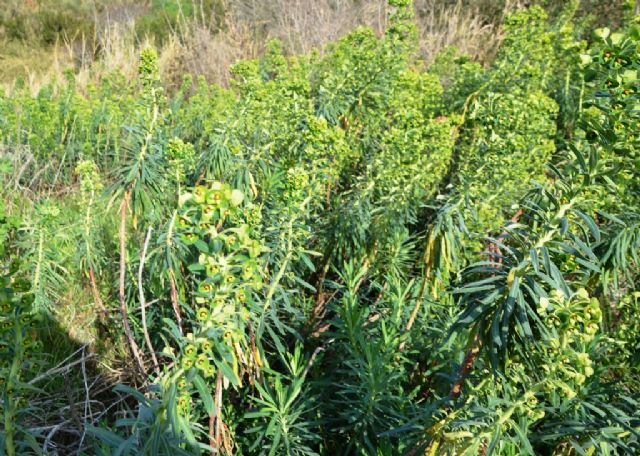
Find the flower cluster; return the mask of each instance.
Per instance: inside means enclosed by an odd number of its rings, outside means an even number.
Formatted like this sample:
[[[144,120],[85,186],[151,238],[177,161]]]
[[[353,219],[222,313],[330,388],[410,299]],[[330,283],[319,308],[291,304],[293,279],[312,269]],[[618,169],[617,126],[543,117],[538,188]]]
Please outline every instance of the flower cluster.
[[[75,170],[80,179],[81,191],[83,200],[83,204],[87,204],[87,201],[92,200],[103,188],[102,180],[98,168],[94,162],[90,160],[83,160],[78,163]]]
[[[208,186],[196,186],[192,192],[181,196],[179,226],[183,241],[195,248],[196,261],[188,267],[198,279],[192,296],[196,306],[192,330],[184,339],[179,363],[186,373],[195,370],[205,379],[212,379],[220,369],[226,383],[240,384],[244,372],[251,372],[259,366],[259,357],[251,338],[251,310],[254,305],[254,292],[262,283],[259,258],[264,249],[261,243],[252,237],[252,230],[248,224],[242,222],[246,214],[255,217],[253,205],[245,200],[243,193],[221,182],[214,182]],[[188,397],[188,384],[183,382],[183,397]],[[187,401],[183,399],[182,409],[186,411]]]
[[[588,344],[593,341],[600,328],[602,317],[602,313],[596,298],[590,298],[586,290],[581,289],[568,299],[561,291],[554,291],[549,298],[541,298],[537,311],[543,319],[553,335],[544,350],[548,361],[542,365],[543,371],[549,375],[547,382],[549,391],[556,390],[562,396],[570,399],[576,396],[578,388],[585,383],[586,379],[594,375],[593,363],[590,357]]]
[[[185,142],[179,138],[173,138],[169,140],[166,151],[166,157],[171,169],[173,177],[175,177],[178,184],[183,182],[189,171],[193,169],[195,162],[195,149],[193,145]]]

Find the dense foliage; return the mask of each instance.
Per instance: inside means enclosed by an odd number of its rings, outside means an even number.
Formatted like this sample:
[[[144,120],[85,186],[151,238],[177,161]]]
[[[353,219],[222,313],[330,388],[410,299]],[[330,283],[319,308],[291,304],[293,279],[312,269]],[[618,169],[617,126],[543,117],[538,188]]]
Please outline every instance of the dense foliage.
[[[320,52],[285,58],[278,42],[271,41],[263,58],[234,65],[232,87],[224,88],[186,77],[177,93],[167,93],[160,81],[156,51],[148,49],[141,54],[137,81],[132,84],[117,72],[81,92],[71,73],[34,94],[22,86],[0,96],[0,455],[47,454],[241,454],[298,455],[331,454],[411,455],[630,454],[640,453],[640,279],[640,77],[640,22],[630,9],[620,30],[598,29],[585,41],[573,20],[579,2],[569,2],[551,20],[538,5],[516,12],[505,21],[506,38],[493,63],[486,68],[447,48],[430,68],[416,59],[416,31],[411,0],[390,0],[389,27],[382,37],[361,27]]]

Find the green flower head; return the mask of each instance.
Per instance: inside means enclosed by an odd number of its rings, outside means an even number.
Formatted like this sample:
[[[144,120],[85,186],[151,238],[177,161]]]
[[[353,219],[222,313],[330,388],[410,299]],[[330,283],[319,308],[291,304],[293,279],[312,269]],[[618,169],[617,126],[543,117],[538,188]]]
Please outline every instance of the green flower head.
[[[197,349],[194,345],[190,344],[185,347],[184,352],[185,356],[191,359],[192,359],[196,356],[197,350]]]
[[[213,346],[210,340],[206,340],[202,342],[201,346],[201,350],[206,353],[212,352],[211,351],[213,347]]]
[[[206,354],[199,354],[195,362],[196,369],[197,368],[201,370],[205,370],[209,364],[209,360]]]
[[[198,186],[194,188],[193,193],[193,198],[196,203],[201,204],[205,202],[208,193],[206,187],[202,186]]]
[[[197,320],[200,321],[204,321],[208,320],[209,316],[209,312],[207,308],[203,307],[200,307],[197,312]]]
[[[198,291],[201,293],[206,294],[210,294],[214,291],[214,287],[212,283],[208,282],[202,282],[198,287]]]

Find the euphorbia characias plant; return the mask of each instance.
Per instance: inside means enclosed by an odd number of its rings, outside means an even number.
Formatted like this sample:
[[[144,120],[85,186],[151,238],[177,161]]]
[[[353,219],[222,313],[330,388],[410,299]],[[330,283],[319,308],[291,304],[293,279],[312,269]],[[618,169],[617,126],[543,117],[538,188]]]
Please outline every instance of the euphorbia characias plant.
[[[179,381],[179,412],[195,417],[202,412],[191,400],[195,393],[208,398],[211,390],[216,392],[212,404],[208,399],[204,401],[205,411],[210,418],[212,447],[220,449],[226,440],[223,436],[224,423],[221,414],[222,390],[232,385],[240,387],[245,377],[252,383],[263,365],[253,329],[255,315],[259,308],[255,300],[262,283],[261,256],[264,248],[244,220],[252,205],[240,191],[218,181],[214,181],[208,185],[199,185],[180,196],[178,231],[184,242],[191,247],[193,257],[196,261],[187,267],[194,277],[194,286],[189,298],[194,304],[195,317],[186,335],[178,340],[180,351],[177,361],[187,381]]]
[[[224,88],[202,76],[182,75],[182,85],[175,85],[173,52],[200,41],[201,23],[162,50],[142,49],[136,78],[115,71],[88,82],[68,71],[63,82],[34,87],[18,82],[0,95],[0,267],[10,264],[11,279],[0,278],[0,454],[259,455],[556,455],[637,454],[640,450],[638,410],[640,225],[638,155],[638,18],[620,16],[621,27],[591,31],[587,21],[573,17],[597,5],[614,10],[605,0],[542,2],[496,19],[493,30],[501,43],[479,62],[450,47],[431,64],[422,60],[422,50],[433,43],[419,34],[426,10],[409,0],[388,0],[378,9],[385,31],[359,27],[318,51],[290,56],[290,39],[268,41],[261,57],[234,63]],[[336,2],[298,2],[297,9],[353,11],[370,2],[343,0]],[[224,14],[214,30],[222,39],[239,11],[236,2],[215,2]],[[199,2],[166,0],[151,3],[184,11],[186,27]],[[119,324],[105,325],[100,306],[119,306]],[[31,329],[36,309],[50,314],[52,324]],[[201,2],[203,18],[210,1]]]

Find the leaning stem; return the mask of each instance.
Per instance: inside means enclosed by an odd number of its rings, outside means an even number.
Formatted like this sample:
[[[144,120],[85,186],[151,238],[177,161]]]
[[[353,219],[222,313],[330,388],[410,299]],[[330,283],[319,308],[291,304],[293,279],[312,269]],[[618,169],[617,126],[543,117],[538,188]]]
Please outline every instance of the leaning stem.
[[[89,276],[91,289],[94,301],[94,303],[106,317],[108,313],[100,296],[99,290],[97,284],[94,268],[91,265],[89,268]]]
[[[92,189],[89,199],[87,202],[87,206],[85,214],[84,238],[86,254],[89,265],[88,270],[92,294],[95,306],[107,317],[107,311],[100,296],[95,273],[95,269],[92,265],[91,259],[93,256],[92,248],[90,240],[91,238],[91,230],[92,210],[94,202],[94,190]]]
[[[221,409],[222,405],[222,372],[218,369],[216,381],[214,413],[210,416],[209,423],[209,430],[210,446],[212,447],[211,456],[215,456],[220,454],[223,446]]]
[[[140,260],[138,272],[138,287],[141,310],[142,323],[145,342],[150,353],[156,373],[159,373],[159,366],[153,345],[149,335],[146,317],[146,301],[144,291],[142,278],[146,256],[152,231],[151,226],[147,232]]]
[[[182,321],[179,303],[177,287],[176,283],[175,274],[173,269],[169,269],[170,295],[173,309],[176,316],[177,324],[181,334],[183,334]]]
[[[410,332],[417,318],[419,312],[422,306],[427,287],[430,282],[432,277],[436,242],[436,234],[433,229],[431,229],[423,256],[425,267],[421,286],[414,307],[411,312],[410,317],[405,328],[405,332]],[[403,341],[400,345],[400,351],[403,351],[406,345],[406,341]]]
[[[215,412],[209,416],[209,444],[212,449],[211,452],[211,456],[217,456],[218,451],[217,450],[216,442],[215,437]]]
[[[470,334],[470,339],[464,360],[460,367],[457,380],[453,384],[450,393],[451,397],[455,399],[459,397],[467,377],[471,371],[480,353],[482,346],[482,340],[479,332]],[[517,223],[522,215],[524,214],[524,209],[521,207],[511,219],[511,223]],[[498,237],[499,239],[506,237],[508,233],[505,229]],[[569,208],[560,210],[559,214],[564,214],[564,211]],[[499,247],[497,253],[495,254],[500,254]]]
[[[129,344],[130,350],[138,365],[141,374],[145,373],[144,363],[141,357],[130,326],[127,312],[125,283],[126,277],[126,215],[131,192],[126,191],[120,206],[120,220],[119,237],[120,259],[119,293],[120,309],[124,331]]]
[[[183,333],[182,322],[180,307],[176,283],[175,273],[173,268],[169,267],[168,273],[169,277],[170,291],[170,295],[173,309],[176,316],[177,324],[181,334]],[[174,212],[170,222],[166,240],[167,250],[170,250],[172,247],[172,242],[173,233],[175,222],[177,215],[177,210]]]

